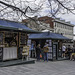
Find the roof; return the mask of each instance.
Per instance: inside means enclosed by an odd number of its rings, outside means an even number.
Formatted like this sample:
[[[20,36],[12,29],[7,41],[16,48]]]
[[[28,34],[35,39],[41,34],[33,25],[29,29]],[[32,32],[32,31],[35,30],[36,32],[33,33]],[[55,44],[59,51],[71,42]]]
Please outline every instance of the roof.
[[[55,20],[51,17],[45,16],[41,17],[39,17],[38,20],[51,25],[49,26],[52,28],[54,28],[53,23],[52,19],[53,20]]]
[[[63,36],[63,35],[55,33],[47,32],[43,32],[41,33],[35,34],[31,34],[29,37],[29,39],[54,39],[67,40],[71,40],[68,38]]]
[[[73,26],[74,28],[75,25],[72,24],[64,21],[65,20],[55,19],[52,21],[57,22],[68,25],[69,26]]]
[[[35,31],[29,28],[25,25],[24,24],[12,21],[0,19],[0,29],[15,30],[19,31],[32,32],[38,32],[36,31]]]

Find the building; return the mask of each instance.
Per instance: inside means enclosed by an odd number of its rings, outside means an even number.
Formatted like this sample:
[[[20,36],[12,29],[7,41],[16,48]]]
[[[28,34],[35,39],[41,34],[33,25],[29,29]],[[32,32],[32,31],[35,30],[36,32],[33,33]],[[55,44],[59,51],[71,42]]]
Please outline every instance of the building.
[[[65,22],[65,20],[61,20],[60,18],[55,18],[57,19],[53,18],[47,16],[43,16],[45,17],[41,17],[37,19],[43,22],[48,23],[49,23],[51,28],[53,28],[55,30],[52,32],[62,34],[63,36],[68,37],[68,38],[73,40],[73,31],[74,25],[69,22]]]
[[[73,40],[73,29],[74,25],[73,25],[69,22],[65,22],[65,20],[55,19],[53,20],[54,24],[54,33],[58,33],[63,35],[64,36],[69,38]]]
[[[73,41],[75,47],[75,33],[74,35],[74,38]]]
[[[63,40],[71,40],[67,38],[60,34],[49,32],[43,32],[41,33],[35,34],[31,34],[29,37],[29,38],[31,41],[35,41],[36,47],[39,43],[41,46],[41,48],[42,50],[45,44],[46,41],[48,44],[49,49],[48,54],[48,59],[51,60],[59,60],[63,59],[62,56],[62,50]],[[35,54],[34,52],[33,55]]]
[[[23,23],[27,23],[27,25],[30,28],[35,30],[38,30],[39,31],[45,30],[45,29],[55,33],[59,33],[59,34],[62,34],[63,36],[68,37],[68,38],[73,40],[73,28],[74,28],[74,25],[69,22],[66,22],[65,20],[62,20],[60,18],[52,18],[53,17],[43,16],[43,17],[40,17],[39,18],[35,16],[35,17],[33,18],[35,21],[28,19],[28,20],[27,19],[22,21]],[[36,21],[36,22],[35,22]]]
[[[12,21],[0,19],[0,61],[12,60],[10,59],[14,60],[12,59],[19,59],[22,55],[22,49],[26,44],[27,46],[28,35],[26,34],[31,33],[37,32],[33,30],[24,25],[24,24]]]
[[[22,23],[24,23],[30,28],[34,30],[41,31],[45,30],[45,29],[50,31],[53,32],[54,32],[54,30],[52,26],[52,24],[44,22],[45,21],[41,21],[43,20],[41,19],[36,16],[31,19],[26,19],[22,20]],[[49,22],[49,21],[48,20],[48,22]]]

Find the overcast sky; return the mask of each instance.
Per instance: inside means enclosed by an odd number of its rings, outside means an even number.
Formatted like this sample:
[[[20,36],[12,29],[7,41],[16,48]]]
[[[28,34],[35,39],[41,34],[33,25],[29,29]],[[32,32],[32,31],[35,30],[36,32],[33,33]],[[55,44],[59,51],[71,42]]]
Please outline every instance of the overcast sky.
[[[50,12],[48,7],[47,4],[48,6],[48,1],[46,0],[26,0],[27,1],[29,1],[29,4],[26,5],[33,7],[31,8],[34,8],[39,5],[40,7],[42,3],[43,4],[42,7],[43,9],[36,13],[35,14],[35,15],[40,16],[47,16],[49,13]],[[75,15],[74,15],[70,13],[71,14],[60,14],[56,16],[59,18],[61,18],[65,20],[66,21],[71,21],[71,23],[75,25]],[[16,0],[14,1],[18,1],[20,0]],[[74,32],[75,34],[75,30],[74,28]],[[24,0],[21,1],[26,1]],[[2,0],[2,1],[3,1],[4,0]],[[32,15],[32,14],[31,13],[31,15]]]
[[[66,21],[67,22],[68,21],[72,22],[70,23],[75,25],[75,15],[71,13],[67,14],[61,14],[57,15],[57,17],[62,19]],[[47,8],[47,1],[45,1],[45,4],[43,6],[44,10],[43,8],[42,12],[40,12],[40,15],[43,16],[47,15],[49,12],[49,8]],[[75,26],[74,28],[74,35],[75,33]]]

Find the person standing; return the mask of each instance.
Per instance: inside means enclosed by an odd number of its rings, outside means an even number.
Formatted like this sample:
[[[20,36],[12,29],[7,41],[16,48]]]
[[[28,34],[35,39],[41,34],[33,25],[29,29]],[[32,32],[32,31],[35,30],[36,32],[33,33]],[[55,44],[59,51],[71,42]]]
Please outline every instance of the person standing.
[[[40,59],[40,55],[41,51],[40,44],[38,44],[36,48],[36,55],[38,62]]]
[[[44,54],[44,62],[46,59],[48,63],[48,50],[49,52],[48,44],[46,42],[43,48],[44,52],[43,50]]]
[[[72,52],[71,50],[71,46],[69,44],[67,49],[68,49],[69,60]]]
[[[35,54],[33,54],[35,51],[35,46],[36,48],[35,43],[35,41],[32,41],[30,51],[31,51],[30,56],[31,57],[35,57],[33,55]]]
[[[62,47],[62,53],[63,51],[62,57],[66,58],[65,57],[65,53],[66,49],[65,43]]]
[[[72,52],[70,56],[70,60],[73,60],[74,62],[75,58],[75,46],[73,44]]]

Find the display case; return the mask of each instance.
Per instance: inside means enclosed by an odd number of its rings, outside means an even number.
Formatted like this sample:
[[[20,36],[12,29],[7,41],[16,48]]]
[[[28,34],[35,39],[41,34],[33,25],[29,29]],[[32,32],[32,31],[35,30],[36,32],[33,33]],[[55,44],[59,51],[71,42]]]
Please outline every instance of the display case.
[[[0,34],[0,61],[3,61],[11,59],[16,59],[17,57],[17,43],[16,36],[17,38],[17,33],[5,31],[1,31]]]
[[[17,33],[15,33],[5,32],[4,35],[4,43],[5,47],[16,47],[17,46],[17,42],[16,37],[17,37]]]
[[[19,33],[19,47],[22,46],[28,45],[27,44],[27,34],[25,33]]]
[[[52,60],[53,55],[52,57],[53,52],[52,47],[52,40],[46,40],[47,43],[48,41],[48,49],[49,47],[48,55],[48,59]]]
[[[3,45],[3,33],[0,33],[0,45]]]
[[[53,60],[57,60],[58,58],[58,42],[53,42]]]
[[[23,47],[28,44],[27,43],[28,36],[27,38],[27,33],[21,33],[20,31],[19,36],[19,45],[18,54],[18,58],[21,59],[22,57],[22,55]]]
[[[58,50],[58,42],[55,42],[51,40],[46,40],[46,41],[48,44],[49,51],[48,52],[48,59],[52,60],[56,60],[57,58],[58,53],[57,55],[58,51],[57,53]]]
[[[0,32],[0,61],[2,61],[3,57],[3,45],[4,47],[3,42],[3,34],[4,33]]]

